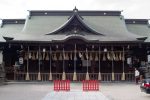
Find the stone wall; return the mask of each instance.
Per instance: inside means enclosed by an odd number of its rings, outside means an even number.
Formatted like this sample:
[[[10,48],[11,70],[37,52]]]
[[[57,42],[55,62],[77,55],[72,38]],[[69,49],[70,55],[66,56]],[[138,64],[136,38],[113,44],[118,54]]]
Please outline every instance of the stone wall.
[[[4,84],[5,80],[5,72],[3,64],[0,64],[0,85],[3,84]]]

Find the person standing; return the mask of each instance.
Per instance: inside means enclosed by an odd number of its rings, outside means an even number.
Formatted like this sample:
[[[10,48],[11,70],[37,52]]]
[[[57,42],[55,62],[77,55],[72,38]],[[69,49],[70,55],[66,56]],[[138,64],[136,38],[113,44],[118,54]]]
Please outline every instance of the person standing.
[[[140,75],[139,71],[135,68],[135,81],[137,85],[139,80],[139,75]]]

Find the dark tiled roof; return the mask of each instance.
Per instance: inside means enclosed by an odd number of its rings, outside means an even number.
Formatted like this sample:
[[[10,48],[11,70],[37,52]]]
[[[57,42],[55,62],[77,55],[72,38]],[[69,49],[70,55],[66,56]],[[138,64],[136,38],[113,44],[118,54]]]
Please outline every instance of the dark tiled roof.
[[[0,41],[5,41],[3,37],[6,37],[7,40],[7,37],[12,37],[16,36],[21,32],[23,27],[24,27],[25,19],[2,19],[2,22],[0,28]]]
[[[68,10],[64,11],[54,10],[55,11],[43,10],[31,10],[30,12],[29,10],[30,16],[68,16],[72,15],[73,12],[71,11],[66,11]],[[79,11],[79,14],[82,16],[120,16],[121,15],[121,11]]]
[[[25,23],[25,19],[2,19],[2,24],[24,24]]]
[[[6,27],[1,28],[2,33],[5,33],[2,35],[6,37],[10,37],[14,38],[14,41],[44,41],[42,42],[46,41],[50,42],[55,41],[62,41],[71,37],[75,38],[78,37],[81,37],[87,40],[97,41],[101,42],[106,41],[104,42],[110,41],[108,42],[118,41],[116,42],[124,41],[122,42],[131,41],[142,41],[147,38],[146,37],[140,36],[132,33],[128,31],[126,25],[124,21],[124,19],[120,18],[121,12],[122,11],[78,11],[78,13],[80,16],[75,16],[80,23],[84,25],[82,25],[80,26],[86,26],[86,28],[84,27],[84,29],[88,29],[90,28],[90,32],[93,33],[95,32],[103,34],[104,36],[93,34],[84,35],[78,34],[72,34],[68,35],[62,34],[58,30],[57,32],[61,34],[54,34],[48,36],[44,34],[52,33],[56,30],[62,29],[61,28],[61,26],[64,26],[69,24],[65,24],[69,21],[68,17],[69,18],[71,19],[74,12],[72,11],[41,11],[35,10],[37,11],[29,11],[30,13],[31,19],[27,19],[26,22],[26,24],[23,28],[23,30],[18,30],[21,32],[15,32],[12,34],[10,34],[7,30],[9,29],[11,33],[13,31],[12,27],[16,27],[15,29],[19,26],[22,26],[20,25],[14,25],[13,24],[22,23],[24,23],[25,21],[26,20],[21,20],[21,22],[18,22],[16,23],[17,20],[2,20],[4,21],[3,24],[12,24],[13,25],[7,25],[6,26]],[[137,19],[136,18],[135,23],[146,23],[147,20],[143,19]],[[132,19],[128,19],[127,18],[126,23],[129,23],[130,21],[134,22],[133,21]],[[75,35],[77,37],[74,37],[74,36],[71,35]],[[85,30],[83,31],[86,32]],[[83,21],[82,19],[83,17]]]
[[[125,19],[125,23],[128,24],[148,24],[148,19]]]

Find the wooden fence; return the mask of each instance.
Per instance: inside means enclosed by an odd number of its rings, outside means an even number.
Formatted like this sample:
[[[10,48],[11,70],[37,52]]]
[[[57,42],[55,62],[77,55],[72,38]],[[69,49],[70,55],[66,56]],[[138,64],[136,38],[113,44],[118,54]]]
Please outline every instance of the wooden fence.
[[[121,79],[122,75],[122,73],[114,73],[114,80],[112,80],[112,73],[101,73],[101,81],[107,82],[116,81],[122,81]],[[25,80],[26,78],[26,73],[15,73],[14,76],[14,80]],[[125,73],[125,80],[123,81],[126,81],[130,82],[134,81],[134,73]],[[52,73],[52,80],[61,80],[62,78],[62,73]],[[38,80],[38,73],[29,73],[29,77],[30,81],[34,81]],[[77,81],[81,81],[85,80],[86,74],[87,73],[77,73]],[[41,73],[41,81],[49,81],[49,73]],[[90,80],[98,80],[98,73],[89,73],[89,76]],[[66,80],[74,81],[73,80],[73,73],[66,73]]]

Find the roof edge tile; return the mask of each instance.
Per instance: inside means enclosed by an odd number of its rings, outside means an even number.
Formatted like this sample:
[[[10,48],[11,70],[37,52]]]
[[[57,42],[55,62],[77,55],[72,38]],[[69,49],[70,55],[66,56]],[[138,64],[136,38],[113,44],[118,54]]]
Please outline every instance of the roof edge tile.
[[[148,24],[148,19],[125,19],[125,23],[128,24]]]
[[[30,12],[30,16],[68,16],[72,15],[73,11],[71,10],[30,10],[32,11],[28,11]],[[103,10],[104,11],[96,10],[80,10],[78,11],[81,16],[120,16],[121,15],[121,11],[113,11],[105,10],[107,11]]]

